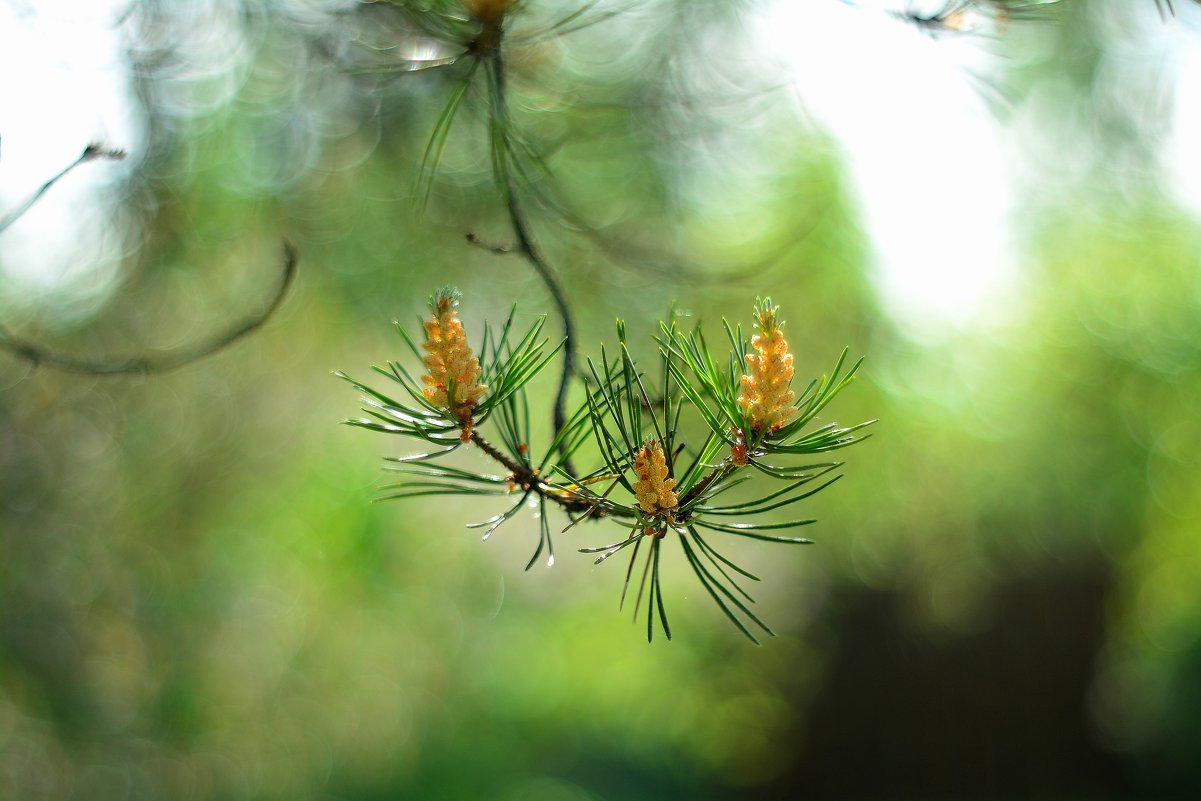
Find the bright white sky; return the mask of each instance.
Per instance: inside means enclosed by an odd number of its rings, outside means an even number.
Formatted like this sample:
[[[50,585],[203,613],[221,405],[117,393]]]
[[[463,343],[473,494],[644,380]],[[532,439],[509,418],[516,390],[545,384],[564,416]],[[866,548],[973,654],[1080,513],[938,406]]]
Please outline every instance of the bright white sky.
[[[977,319],[987,301],[1014,290],[1014,250],[1009,223],[1013,197],[1002,130],[972,74],[989,75],[995,70],[986,51],[973,37],[934,38],[879,8],[852,7],[837,0],[818,0],[802,3],[777,0],[768,12],[762,35],[794,73],[798,97],[804,108],[840,140],[875,254],[875,279],[886,306],[907,326],[921,329]]]
[[[993,320],[1021,291],[1012,214],[1015,202],[1012,138],[989,107],[990,96],[982,78],[998,74],[999,59],[989,53],[988,40],[970,36],[933,38],[886,10],[918,9],[931,14],[944,3],[864,0],[853,7],[839,0],[775,0],[768,4],[758,35],[792,71],[800,104],[840,140],[875,255],[875,279],[885,305],[905,328],[919,335]],[[1126,30],[1118,46],[1134,61],[1155,61],[1165,80],[1176,80],[1174,131],[1163,156],[1169,184],[1180,201],[1201,213],[1201,8],[1177,1],[1177,19],[1161,20],[1149,0],[1136,9],[1147,17],[1137,31]]]
[[[1193,23],[1190,29],[1176,30],[1170,33],[1170,50],[1176,57],[1177,80],[1174,100],[1175,115],[1166,153],[1169,169],[1169,178],[1176,196],[1197,214],[1201,216],[1201,8],[1190,6],[1178,11]]]
[[[130,93],[130,80],[115,26],[120,0],[70,0],[38,3],[0,3],[0,147],[0,214],[5,214],[76,157],[93,140],[123,149],[137,149],[140,129]],[[108,215],[111,207],[94,199],[128,166],[99,161],[83,166],[57,184],[25,217],[0,237],[0,299],[11,302],[66,288],[73,300],[102,299],[114,276],[123,246]]]
[[[917,334],[974,323],[1018,288],[1010,214],[1015,200],[1005,134],[973,74],[986,76],[996,69],[987,50],[971,37],[934,39],[866,2],[856,9],[838,0],[774,0],[764,3],[755,33],[792,73],[803,108],[840,140],[875,254],[875,278],[886,307]],[[142,136],[116,21],[125,0],[59,0],[55,2],[0,3],[0,209],[11,208],[94,140],[129,151],[135,164]],[[23,221],[0,237],[0,301],[46,292],[99,297],[113,277],[121,246],[95,198],[126,166],[98,162],[82,167],[56,187]],[[1180,2],[1182,18],[1162,26],[1178,75],[1174,132],[1167,149],[1170,179],[1178,198],[1201,211],[1201,35],[1185,17],[1196,9]]]

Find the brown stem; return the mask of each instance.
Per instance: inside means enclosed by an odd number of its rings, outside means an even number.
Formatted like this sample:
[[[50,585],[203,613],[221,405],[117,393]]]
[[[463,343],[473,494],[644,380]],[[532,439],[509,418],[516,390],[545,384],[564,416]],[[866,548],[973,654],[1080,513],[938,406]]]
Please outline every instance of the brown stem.
[[[479,434],[478,430],[472,429],[470,437],[471,441],[488,455],[506,467],[519,482],[534,483],[538,480],[533,470],[516,462],[499,450]]]
[[[683,507],[702,495],[716,481],[730,474],[735,467],[727,459],[715,468],[700,481],[693,485],[678,501],[678,506]]]
[[[553,409],[553,428],[556,435],[566,426],[566,399],[570,381],[576,370],[575,334],[573,317],[563,287],[538,247],[519,199],[511,170],[502,164],[496,164],[507,211],[516,239],[516,251],[526,258],[549,292],[562,322],[564,339],[562,371]],[[494,158],[507,160],[509,144],[505,128],[508,124],[508,112],[504,65],[501,46],[501,29],[498,23],[494,29],[495,43],[487,54],[491,67],[495,90],[494,97],[492,136],[500,135],[504,141],[493,141]],[[576,475],[570,459],[565,457],[562,466],[569,475]],[[560,445],[560,451],[564,453],[565,443]]]
[[[498,449],[479,434],[478,430],[472,429],[469,439],[486,454],[507,468],[513,476],[513,481],[524,490],[532,491],[545,499],[558,505],[566,511],[573,513],[588,513],[592,519],[598,519],[604,516],[629,517],[621,509],[605,509],[599,501],[586,496],[572,494],[553,488],[540,479],[537,471],[516,461]]]

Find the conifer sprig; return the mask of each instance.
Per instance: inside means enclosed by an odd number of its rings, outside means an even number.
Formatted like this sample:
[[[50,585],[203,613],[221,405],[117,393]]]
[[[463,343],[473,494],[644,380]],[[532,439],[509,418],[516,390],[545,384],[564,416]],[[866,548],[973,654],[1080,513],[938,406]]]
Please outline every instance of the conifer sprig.
[[[341,375],[361,390],[368,418],[346,421],[361,428],[409,437],[440,446],[436,451],[388,460],[399,480],[385,487],[381,500],[450,495],[500,496],[511,499],[499,513],[469,527],[483,529],[485,539],[532,503],[537,506],[537,542],[527,570],[545,554],[548,566],[555,561],[549,509],[559,507],[568,517],[562,534],[586,522],[617,520],[625,536],[606,545],[577,548],[600,564],[619,553],[629,554],[619,604],[631,597],[635,620],[645,611],[648,640],[658,629],[671,638],[662,581],[668,540],[676,540],[685,563],[725,617],[753,642],[773,633],[753,609],[755,601],[744,585],[760,579],[722,552],[718,538],[726,536],[777,543],[809,544],[812,540],[787,534],[815,520],[785,513],[840,479],[838,461],[790,460],[850,446],[864,438],[856,433],[873,421],[847,427],[833,422],[812,426],[817,417],[853,379],[860,363],[847,368],[845,351],[829,375],[812,380],[800,394],[791,388],[795,367],[776,304],[765,298],[755,304],[756,335],[747,343],[740,327],[722,322],[731,349],[723,359],[715,358],[699,326],[686,334],[674,322],[659,325],[657,383],[638,367],[628,345],[625,323],[618,321],[616,351],[601,347],[598,359],[586,362],[590,378],[584,398],[537,457],[531,439],[529,384],[556,353],[540,335],[541,318],[520,339],[513,334],[513,311],[499,331],[485,326],[480,352],[473,352],[457,315],[458,293],[446,288],[430,298],[431,317],[421,322],[428,338],[421,348],[401,329],[412,354],[428,371],[418,379],[399,361],[377,370],[402,386],[408,397],[402,402]],[[441,459],[464,445],[472,445],[504,469],[483,473]],[[585,473],[573,470],[573,459],[595,465]]]

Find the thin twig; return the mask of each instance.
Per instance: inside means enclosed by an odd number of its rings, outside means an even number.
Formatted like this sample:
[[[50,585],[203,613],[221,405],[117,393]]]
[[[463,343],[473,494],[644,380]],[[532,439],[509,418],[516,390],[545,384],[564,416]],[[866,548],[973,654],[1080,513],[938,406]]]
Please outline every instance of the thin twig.
[[[45,182],[28,198],[19,206],[0,220],[0,232],[4,231],[18,220],[33,207],[51,187],[81,164],[97,159],[118,160],[125,158],[125,152],[118,149],[109,149],[93,142],[87,146],[77,158]]]
[[[537,477],[531,468],[520,464],[502,452],[480,435],[478,429],[473,428],[469,438],[483,451],[489,456],[504,466],[511,472],[518,483],[528,483],[532,486],[538,482]]]
[[[477,429],[472,429],[470,440],[486,454],[510,471],[513,482],[524,491],[533,492],[545,499],[558,505],[570,513],[583,513],[596,519],[606,516],[624,517],[633,516],[620,508],[605,509],[601,502],[609,494],[591,497],[556,488],[546,483],[533,468],[519,463],[498,449],[482,436]]]
[[[110,359],[83,357],[56,351],[18,337],[0,323],[0,349],[6,350],[36,366],[43,365],[68,372],[96,375],[117,375],[162,373],[182,367],[220,351],[262,326],[280,306],[295,278],[298,262],[298,253],[291,243],[284,241],[284,262],[279,286],[266,307],[236,325],[204,342],[156,357],[137,357]]]
[[[482,240],[474,232],[468,232],[465,236],[465,240],[469,244],[494,255],[506,255],[514,253],[512,246],[491,244]]]

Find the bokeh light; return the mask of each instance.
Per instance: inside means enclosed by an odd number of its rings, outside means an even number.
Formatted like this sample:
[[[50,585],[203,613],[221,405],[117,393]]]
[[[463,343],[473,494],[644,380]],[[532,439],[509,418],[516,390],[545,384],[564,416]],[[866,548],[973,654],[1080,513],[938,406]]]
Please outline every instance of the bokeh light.
[[[723,551],[757,575],[755,608],[778,634],[756,649],[731,627],[671,547],[662,570],[675,638],[651,643],[618,604],[624,568],[574,551],[621,538],[618,529],[584,522],[556,538],[556,565],[522,570],[540,533],[531,511],[483,541],[465,526],[504,510],[503,499],[440,497],[373,504],[388,477],[379,458],[410,453],[409,444],[337,424],[359,413],[355,391],[331,375],[407,357],[391,322],[411,324],[437,286],[459,286],[469,339],[518,305],[517,322],[559,324],[550,295],[513,245],[489,145],[490,97],[454,42],[414,2],[142,0],[131,3],[11,3],[0,12],[0,220],[93,141],[128,152],[126,160],[81,164],[0,235],[0,331],[91,358],[174,352],[263,307],[284,238],[301,253],[301,275],[282,307],[255,334],[176,372],[118,377],[68,374],[0,349],[0,799],[500,799],[516,801],[827,798],[1192,798],[1201,793],[1201,549],[1197,545],[1201,371],[1201,167],[1197,163],[1201,4],[1136,0],[1044,3],[992,0],[958,4],[522,0],[512,13],[505,48],[512,124],[542,163],[518,182],[539,242],[568,292],[585,357],[615,345],[614,318],[624,319],[636,358],[651,358],[658,319],[748,322],[757,295],[781,303],[799,377],[821,374],[846,346],[865,366],[820,422],[880,419],[867,443],[845,452],[845,479],[803,504],[814,546],[723,541]],[[549,443],[553,368],[532,385],[534,447]],[[466,87],[432,180],[420,171],[448,99]],[[476,452],[454,455],[466,469],[496,469]]]

